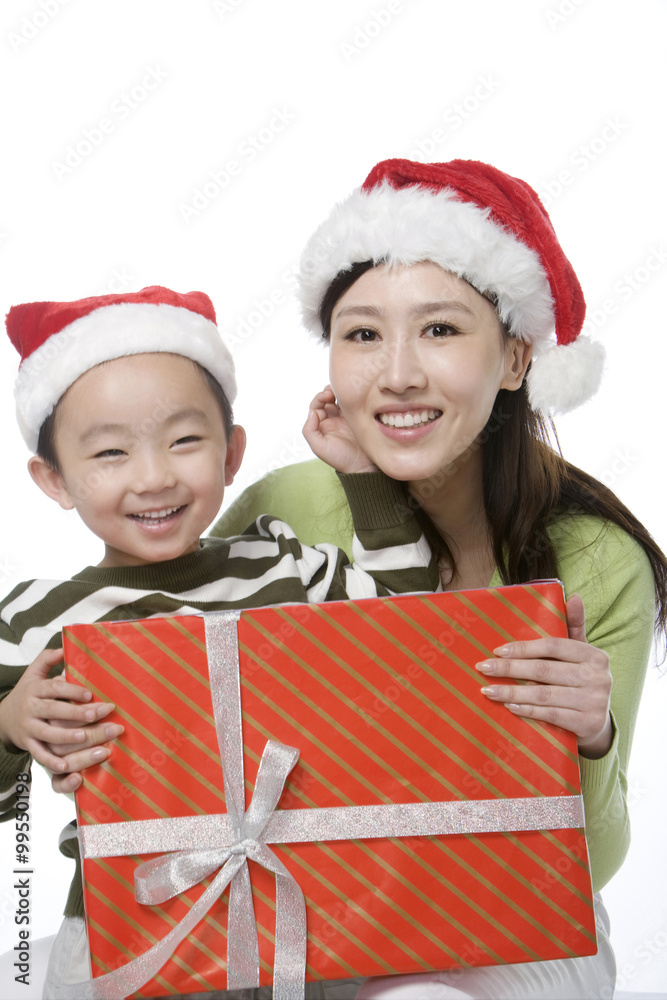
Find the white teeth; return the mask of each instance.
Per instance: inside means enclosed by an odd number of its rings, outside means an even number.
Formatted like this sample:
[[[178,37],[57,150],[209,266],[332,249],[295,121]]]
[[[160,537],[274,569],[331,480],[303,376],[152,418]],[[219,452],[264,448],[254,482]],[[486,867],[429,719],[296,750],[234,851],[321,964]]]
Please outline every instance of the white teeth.
[[[394,414],[390,413],[379,414],[379,419],[385,426],[398,427],[414,427],[419,426],[435,419],[441,415],[441,411],[432,409],[413,412],[401,413]]]
[[[171,507],[173,508],[168,508],[157,511],[150,511],[137,513],[131,516],[136,518],[147,519],[160,519],[169,516],[179,510],[179,507]]]

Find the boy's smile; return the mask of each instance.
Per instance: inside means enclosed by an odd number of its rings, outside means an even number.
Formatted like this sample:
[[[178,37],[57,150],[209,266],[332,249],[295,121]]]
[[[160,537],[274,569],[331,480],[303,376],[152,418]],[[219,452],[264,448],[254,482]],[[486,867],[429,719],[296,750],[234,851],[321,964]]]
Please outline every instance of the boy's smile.
[[[219,512],[225,486],[231,483],[241,461],[245,442],[244,430],[236,426],[228,443],[220,407],[202,371],[191,360],[172,353],[130,355],[97,365],[78,378],[59,401],[54,440],[61,472],[47,471],[39,459],[31,459],[31,471],[39,484],[66,509],[75,508],[86,525],[106,543],[102,566],[133,566],[173,559],[197,550],[201,535]]]

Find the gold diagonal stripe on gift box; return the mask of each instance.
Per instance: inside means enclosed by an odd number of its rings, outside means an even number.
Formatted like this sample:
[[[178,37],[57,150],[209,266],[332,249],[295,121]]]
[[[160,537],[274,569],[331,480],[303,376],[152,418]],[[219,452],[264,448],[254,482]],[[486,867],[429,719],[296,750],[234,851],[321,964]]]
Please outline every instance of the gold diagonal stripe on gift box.
[[[451,596],[470,610],[491,627],[509,641],[515,641],[513,636],[498,626],[495,619],[486,615],[462,592],[452,592]],[[557,748],[567,758],[578,763],[576,754],[565,746],[548,730],[533,720],[524,719],[532,728],[540,732],[545,739]],[[527,623],[537,630],[535,623],[496,589],[492,588],[488,592],[492,598],[515,613]],[[433,610],[436,615],[444,620],[450,621],[439,607],[426,598],[425,603]],[[471,641],[483,652],[483,658],[493,656],[493,652],[482,645]],[[477,671],[465,664],[461,664],[469,674],[480,679]],[[544,636],[549,635],[541,628],[540,631]],[[562,612],[558,617],[563,618]]]
[[[302,857],[286,845],[281,845],[281,850],[313,878],[317,880],[335,896],[340,899],[363,920],[381,934],[397,949],[401,951],[422,968],[427,970],[431,967],[411,948],[388,928],[369,914],[357,903],[346,896],[338,887],[312,866]],[[408,914],[408,919],[413,923],[413,916]],[[440,947],[448,951],[442,944],[442,942],[438,942]]]
[[[558,871],[545,859],[530,849],[527,845],[523,845],[515,834],[507,833],[508,839],[517,846],[522,846],[525,853],[561,883],[567,886],[571,892],[579,897],[590,909],[594,908],[590,896],[580,890],[565,877],[564,873]],[[585,870],[589,869],[588,865],[573,852],[568,850],[550,831],[541,831],[541,835],[558,848],[561,854],[566,854],[571,859],[572,863]],[[584,836],[584,830],[580,829],[581,835]]]
[[[199,814],[203,814],[208,811],[201,807],[197,802],[186,795],[176,786],[147,761],[129,748],[126,744],[121,741],[117,741],[114,747],[122,752],[131,760],[152,776],[153,779],[171,792],[176,797],[191,809],[193,813]],[[133,786],[135,794],[139,795],[136,782]],[[118,780],[122,783],[127,779],[120,776]]]
[[[114,713],[119,715],[127,725],[135,728],[147,739],[152,741],[155,746],[168,757],[174,757],[173,750],[165,745],[128,712],[117,706]],[[178,757],[178,762],[182,769],[216,796],[224,804],[224,793],[215,785],[199,774],[197,770]],[[77,678],[102,700],[107,700],[106,695],[88,681],[85,677],[70,669],[68,674]],[[180,725],[178,730],[187,736],[187,731]],[[86,787],[88,791],[94,791],[93,787],[87,783]],[[100,768],[105,766],[101,763]],[[90,822],[98,822],[94,820]]]
[[[111,644],[120,650],[159,685],[167,690],[212,728],[216,723],[211,713],[202,708],[200,704],[188,696],[181,687],[171,682],[165,674],[156,669],[135,650],[110,630],[98,625],[100,634],[106,637]],[[143,636],[144,632],[149,640],[155,640],[154,645],[165,653],[168,648],[145,629],[133,623],[126,623],[127,627]],[[128,682],[126,686],[137,695],[140,689]],[[177,663],[176,657],[171,658]],[[209,685],[205,684],[206,688],[209,689]]]
[[[166,811],[157,803],[139,789],[136,784],[131,786],[131,793],[133,797],[141,801],[159,817],[166,818],[171,814]],[[117,782],[119,788],[124,788],[127,782],[127,777],[118,772],[108,761],[104,763],[103,769]]]
[[[128,712],[117,705],[115,712],[124,720],[139,731],[144,738],[153,744],[169,757],[174,758],[182,769],[216,796],[224,803],[224,793],[216,786],[202,777],[196,769],[189,765],[181,757],[174,757],[173,750],[168,747]],[[204,754],[221,768],[219,754],[212,750],[178,721],[168,716],[140,692],[141,700],[149,705],[177,731],[201,750]],[[88,656],[105,669],[109,669],[119,683],[130,688],[121,675],[74,637],[70,635],[70,642],[74,643]],[[75,678],[103,701],[107,700],[106,694],[87,677],[68,664],[67,669],[69,675]]]
[[[271,910],[275,913],[276,909],[275,900],[271,899],[260,889],[253,883],[252,888],[252,894],[255,896]],[[320,974],[313,967],[306,962],[306,974],[312,976],[316,979],[322,979],[325,977]],[[355,971],[352,966],[344,963],[346,969],[350,969],[350,975],[354,975]],[[271,942],[275,945],[275,936],[267,932],[267,936]],[[309,909],[314,908],[306,895],[306,905]],[[308,941],[313,940],[309,932],[307,935]],[[270,973],[273,969],[273,966],[267,966]]]
[[[324,775],[302,758],[298,762],[300,769],[313,776],[315,782],[319,783],[346,805],[354,806],[358,804],[345,794],[343,790],[333,783]],[[280,738],[270,731],[253,716],[243,712],[242,717],[245,724],[252,727],[265,738],[281,742]],[[377,793],[384,804],[391,804],[391,800],[386,795]],[[253,791],[255,787],[246,781],[246,787]],[[289,781],[285,787],[291,787],[294,794],[298,794],[294,786],[289,786]],[[283,717],[292,722],[294,721],[285,713]],[[257,759],[255,754],[252,759]]]
[[[379,956],[362,941],[348,931],[346,927],[309,897],[305,896],[307,911],[315,913],[332,926],[341,934],[389,973],[396,973],[396,969]],[[308,930],[306,938],[330,958],[334,960],[352,976],[358,975],[358,969],[352,966],[332,949]],[[275,903],[259,890],[255,894],[275,911]],[[307,973],[319,978],[323,978],[313,967],[307,964]],[[256,889],[253,885],[253,894]]]
[[[207,690],[211,690],[208,676],[201,673],[171,647],[165,643],[152,631],[137,622],[133,624],[134,630],[148,640],[163,654]],[[204,646],[190,633],[182,627],[176,630],[194,646]],[[165,622],[173,628],[176,618],[162,618],[159,623]],[[179,697],[182,697],[182,690],[178,688]]]
[[[368,790],[382,802],[388,803],[392,801],[372,783],[302,724],[299,724],[299,729],[313,745],[317,747],[343,770]],[[314,711],[316,715],[329,721],[345,740],[349,740],[394,777],[400,779],[400,773],[387,765],[380,757],[341,727],[310,699],[298,698],[306,707]],[[293,716],[278,706],[271,697],[266,695],[249,680],[244,678],[244,686],[259,700],[290,725],[294,724]],[[293,694],[299,696],[298,689],[284,678],[282,678],[250,650],[246,649],[245,652]],[[265,728],[257,725],[254,719],[244,716],[247,722],[261,732]],[[407,785],[419,799],[426,802],[426,797],[414,789]]]
[[[207,654],[206,643],[183,624],[184,616],[169,616],[161,619],[161,621],[166,623],[172,628],[178,632],[185,638],[201,653]],[[197,623],[201,624],[201,615],[196,616]],[[205,681],[208,685],[208,676]]]
[[[544,837],[559,850],[562,854],[566,855],[572,862],[583,870],[587,872],[590,868],[588,858],[583,859],[575,852],[565,845],[550,831],[542,831]],[[586,896],[587,905],[592,906],[592,900]],[[581,830],[582,835],[585,835],[585,828]]]
[[[545,607],[557,618],[567,625],[567,617],[564,611],[553,603],[548,597],[534,586],[526,584],[525,589],[534,599]]]
[[[319,843],[319,847],[331,860],[336,862],[362,885],[373,892],[388,907],[402,916],[418,929],[423,936],[434,943],[460,964],[463,960],[458,954],[445,945],[441,938],[434,934],[411,914],[395,904],[392,899],[379,889],[376,884],[367,878],[362,871],[353,867],[336,854],[327,844]],[[496,953],[486,944],[474,935],[458,921],[445,912],[423,893],[415,892],[414,886],[391,865],[383,859],[381,866],[385,872],[402,884],[421,899],[427,908],[443,915],[450,925],[457,928],[469,940],[474,941],[480,949],[497,963],[502,963],[502,957]],[[369,856],[373,857],[373,853],[363,841],[354,840],[353,843]],[[446,879],[437,880],[446,884]],[[398,842],[391,837],[393,844]]]
[[[126,821],[130,821],[135,819],[120,806],[113,802],[109,797],[93,784],[89,782],[84,773],[83,778],[84,785],[87,791],[106,806],[115,815]],[[96,818],[92,818],[91,825],[96,825],[100,822]]]
[[[498,931],[519,947],[534,960],[540,960],[540,955],[535,952],[511,931],[461,890],[439,872],[438,881],[447,889]],[[489,954],[494,954],[483,942],[470,932],[470,929],[462,924],[434,900],[417,888],[396,869],[389,865],[384,865],[385,869],[397,880],[417,896],[436,913],[455,927],[466,937],[477,944],[479,948]],[[421,856],[402,841],[391,837],[391,842],[414,861],[421,862]],[[360,850],[374,859],[374,855],[365,841],[353,841]],[[503,960],[496,956],[498,963]],[[435,838],[428,838],[432,843]]]
[[[102,859],[96,859],[95,863],[114,881],[134,898],[134,885],[125,879],[110,865]],[[185,939],[204,954],[225,969],[225,962],[218,953],[211,950],[193,934],[189,934]],[[206,923],[226,941],[227,935],[226,928],[222,925],[209,913],[202,918],[202,922]],[[172,928],[179,922],[174,918],[159,905],[153,905],[150,910],[155,913]],[[190,910],[195,902],[187,893],[180,893],[177,898]],[[85,883],[87,891],[99,896],[98,891],[87,879]],[[122,910],[118,915],[133,926],[134,922]],[[208,877],[201,882],[205,890],[212,882],[212,877]],[[224,906],[228,905],[228,891],[220,897]],[[139,856],[131,856],[137,865],[146,859]],[[154,944],[157,939],[149,932],[144,933]],[[220,951],[226,955],[226,944]],[[266,966],[269,972],[270,967]]]
[[[576,953],[566,945],[543,924],[530,914],[507,893],[503,892],[476,868],[451,849],[444,840],[434,840],[436,847],[483,885],[489,891],[521,916],[565,952],[576,958]],[[489,856],[498,864],[517,882],[527,888],[551,910],[576,929],[580,929],[580,923],[569,915],[560,905],[538,889],[505,862],[490,852],[478,835],[468,835],[467,839]]]
[[[398,715],[411,727],[495,797],[504,797],[497,787],[464,760],[399,706],[397,702],[390,699],[350,664],[331,650],[326,644],[304,627],[295,623],[283,610],[275,609],[276,615],[285,619],[304,637],[349,675],[360,682],[364,688],[374,695],[390,711]],[[363,654],[383,668],[400,686],[406,678],[370,649],[323,608],[316,608],[315,613]],[[410,693],[471,741],[470,734],[437,706],[414,685],[409,684]],[[389,741],[406,752],[405,746],[396,739],[390,731],[374,718],[368,718],[367,724],[380,733]],[[314,677],[324,681],[321,675],[291,651],[290,656]],[[355,702],[348,698],[342,692],[337,691],[338,698],[356,713],[360,710]],[[464,797],[460,790],[441,776],[449,791],[458,798]],[[480,749],[495,762],[495,754],[479,742]],[[330,686],[330,679],[326,677],[326,684]],[[421,759],[415,758],[419,764]]]
[[[410,693],[495,763],[528,791],[538,795],[542,793],[501,758],[489,747],[473,735],[453,717],[421,692],[416,685],[411,685]],[[423,727],[417,727],[411,717],[394,702],[384,696],[383,692],[368,683],[367,679],[351,665],[328,650],[326,646],[301,627],[294,625],[300,632],[336,662],[347,673],[362,683],[364,687],[374,693],[381,702],[386,705],[388,710],[399,715],[409,724],[421,732]],[[322,608],[317,607],[315,612],[333,628],[363,653],[381,666],[400,684],[402,675],[377,655]],[[496,797],[506,797],[496,786],[452,752],[436,737],[431,736],[430,741],[466,772]],[[364,613],[364,620],[377,632],[390,640],[407,655],[412,662],[421,666],[422,661],[399,643],[391,633],[384,629]],[[460,799],[467,797],[457,787],[451,786],[450,790]],[[461,700],[466,701],[455,686],[446,687]],[[368,724],[374,728],[386,732],[375,720],[371,719]],[[417,627],[417,623],[402,612],[401,618]],[[358,707],[347,699],[347,703],[358,711]],[[480,709],[476,711],[486,720]]]
[[[570,793],[579,794],[579,789],[564,779],[562,775],[544,761],[512,733],[463,695],[438,672],[397,640],[390,632],[386,635],[409,657],[450,693],[454,695],[489,726],[523,753],[541,769]],[[425,629],[402,611],[395,603],[387,602],[387,607],[429,641],[432,646],[476,679],[480,686],[486,682],[485,678],[480,678],[479,674],[449,648],[441,644]],[[539,732],[542,737],[554,745],[564,756],[572,758],[572,754],[562,746],[542,724],[533,723],[532,728]],[[450,625],[457,623],[438,608],[432,607],[437,616]],[[355,611],[373,626],[373,620],[356,606],[352,605]],[[385,630],[377,624],[377,630],[382,634]],[[425,603],[432,606],[426,598]],[[522,784],[526,783],[520,778]]]
[[[397,970],[378,955],[363,942],[347,930],[347,928],[309,897],[305,896],[307,911],[315,913],[327,922],[369,957],[378,963],[387,973],[395,973]],[[334,960],[352,976],[358,975],[358,970],[352,966],[339,955],[308,930],[306,938],[330,958]],[[275,904],[258,890],[257,895],[275,910]],[[306,968],[308,973],[322,979],[313,967],[307,964]]]
[[[417,764],[425,772],[457,798],[464,797],[457,787],[380,723],[373,719],[372,725],[386,740]],[[434,746],[455,762],[467,773],[483,784],[497,798],[498,790],[474,771],[459,757],[451,752],[442,742],[428,732],[407,713],[393,703],[391,708],[414,730],[418,732]],[[322,674],[257,622],[250,621],[255,628],[308,674],[326,686],[330,695],[334,693],[331,678],[324,678]],[[383,697],[382,693],[367,681],[310,632],[295,624],[295,628],[329,659],[335,662],[348,673],[363,681],[365,687]],[[328,714],[320,710],[320,715],[365,753],[369,753],[366,745],[355,738]],[[357,715],[359,710],[357,705],[337,688],[334,695]],[[315,704],[302,695],[294,687],[294,693],[311,707]],[[423,796],[413,785],[406,784],[413,794]],[[274,676],[282,683],[286,682],[277,671]],[[264,660],[262,664],[267,671],[274,672]],[[383,769],[388,770],[387,762],[380,762]],[[248,649],[240,645],[245,653]],[[277,615],[282,614],[276,609]]]
[[[124,946],[112,935],[95,920],[88,917],[88,924],[93,929],[103,938],[121,953],[125,955],[130,960],[139,956]],[[216,988],[199,973],[178,957],[172,955],[169,960],[180,968],[207,991],[212,991]],[[165,979],[163,975],[158,974],[153,979],[169,994],[176,994],[177,990]],[[99,959],[91,952],[91,957],[97,964],[102,965]]]
[[[582,932],[591,940],[595,941],[595,934],[586,931],[578,920],[574,918],[547,894],[535,886],[534,883],[513,868],[508,868],[506,862],[498,857],[478,835],[471,835],[471,839],[479,849],[496,863],[502,865],[512,876],[521,885],[539,898],[564,920],[574,928]],[[588,899],[587,903],[592,909],[592,903]]]

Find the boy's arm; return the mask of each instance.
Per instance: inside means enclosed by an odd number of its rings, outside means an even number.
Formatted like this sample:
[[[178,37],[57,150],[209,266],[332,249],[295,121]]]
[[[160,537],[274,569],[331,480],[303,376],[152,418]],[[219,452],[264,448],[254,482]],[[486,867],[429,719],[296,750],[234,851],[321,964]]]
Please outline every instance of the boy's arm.
[[[405,497],[401,485],[379,473],[340,475],[356,528],[352,544],[353,563],[344,551],[331,544],[302,545],[289,525],[269,515],[263,515],[240,536],[231,542],[230,563],[244,580],[248,571],[241,568],[248,557],[244,539],[252,536],[276,543],[251,561],[261,567],[267,582],[261,592],[261,604],[269,604],[304,601],[315,603],[334,600],[355,599],[418,591],[432,592],[438,588],[439,578],[437,563]]]

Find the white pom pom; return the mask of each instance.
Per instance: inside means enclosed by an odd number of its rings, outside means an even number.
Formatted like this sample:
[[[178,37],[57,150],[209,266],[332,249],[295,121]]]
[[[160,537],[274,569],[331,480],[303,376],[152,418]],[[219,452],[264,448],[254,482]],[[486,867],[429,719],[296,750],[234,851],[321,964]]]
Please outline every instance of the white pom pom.
[[[602,344],[580,335],[571,345],[552,347],[533,361],[528,377],[529,398],[533,409],[552,414],[564,414],[574,409],[592,397],[599,389],[605,360],[605,352]]]

